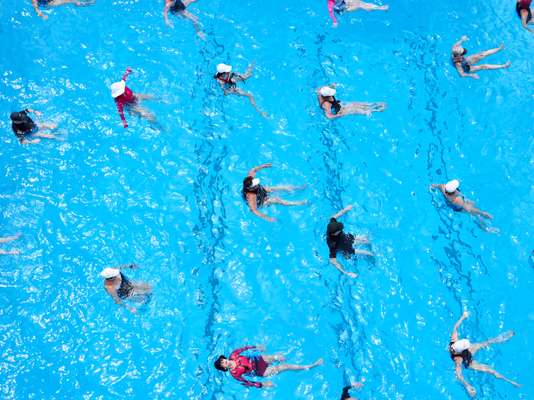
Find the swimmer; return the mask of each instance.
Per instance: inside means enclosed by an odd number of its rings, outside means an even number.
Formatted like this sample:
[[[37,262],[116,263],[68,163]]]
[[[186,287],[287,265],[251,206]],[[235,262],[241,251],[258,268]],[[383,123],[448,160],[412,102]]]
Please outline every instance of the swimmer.
[[[456,212],[460,212],[464,211],[472,215],[489,219],[493,219],[492,215],[475,207],[475,203],[473,201],[467,200],[459,190],[460,182],[456,178],[444,184],[433,184],[430,186],[430,190],[437,188],[441,191],[446,200],[448,205]]]
[[[134,94],[126,85],[126,79],[132,71],[128,66],[125,72],[121,80],[121,81],[113,83],[110,88],[111,90],[111,95],[114,99],[123,124],[124,128],[128,128],[128,125],[124,116],[123,110],[125,109],[129,112],[147,120],[152,123],[156,123],[155,115],[140,105],[141,101],[147,99],[153,99],[155,96],[144,94]]]
[[[326,239],[329,250],[329,262],[337,268],[342,273],[352,278],[359,276],[355,273],[345,271],[337,260],[337,253],[339,252],[343,253],[344,257],[348,259],[353,255],[373,256],[375,255],[366,250],[356,249],[352,248],[354,244],[368,244],[369,242],[368,237],[363,235],[356,236],[343,232],[344,225],[336,220],[354,207],[349,205],[331,217],[330,221],[327,227],[327,239]]]
[[[472,56],[464,57],[468,50],[461,46],[463,42],[470,39],[466,36],[462,36],[462,38],[453,45],[451,49],[452,53],[452,62],[458,73],[461,77],[470,77],[474,79],[479,79],[479,76],[473,72],[484,70],[493,70],[506,68],[510,67],[511,63],[510,60],[503,64],[488,64],[474,65],[476,64],[488,56],[496,53],[504,49],[504,44],[502,44],[497,48],[492,49],[471,55]]]
[[[465,368],[469,368],[476,371],[483,372],[493,375],[497,378],[504,380],[516,387],[520,387],[519,384],[505,377],[486,365],[477,362],[473,360],[473,356],[481,349],[493,344],[505,342],[515,335],[513,331],[505,332],[498,336],[481,343],[471,343],[466,339],[459,339],[457,331],[462,322],[469,317],[469,312],[464,312],[460,319],[455,323],[451,336],[449,346],[449,351],[451,359],[455,362],[455,370],[457,379],[463,384],[470,396],[476,396],[476,389],[466,381],[462,373],[462,363]]]
[[[534,24],[534,18],[532,18],[532,11],[530,8],[532,0],[517,0],[516,7],[516,11],[520,19],[521,19],[522,27],[532,33],[534,33],[534,30],[528,27],[529,24]]]
[[[274,186],[272,187],[262,186],[259,179],[255,177],[256,174],[259,170],[272,167],[272,163],[267,163],[262,165],[252,168],[243,182],[242,193],[243,197],[247,203],[252,213],[270,222],[275,222],[276,220],[260,212],[257,208],[274,204],[278,204],[286,206],[298,206],[306,204],[307,200],[301,201],[291,201],[283,200],[277,197],[271,197],[270,193],[277,191],[291,191],[304,189],[307,186]]]
[[[327,4],[329,15],[333,22],[333,27],[337,27],[337,21],[334,13],[351,12],[360,9],[367,11],[387,11],[390,7],[386,5],[382,6],[364,2],[359,0],[327,0]]]
[[[351,385],[349,386],[344,387],[342,393],[340,400],[357,400],[357,399],[350,396],[349,391],[351,389],[361,389],[359,388],[363,387],[363,379],[362,382],[355,383],[351,383]]]
[[[217,65],[217,72],[214,77],[222,88],[225,95],[234,94],[247,97],[252,105],[261,116],[267,118],[267,114],[263,111],[259,109],[252,94],[244,91],[236,86],[238,82],[244,82],[252,76],[253,64],[249,65],[245,73],[241,74],[232,72],[232,66],[221,63]]]
[[[316,90],[319,104],[328,119],[333,119],[348,115],[365,115],[370,116],[374,112],[383,112],[386,107],[386,103],[380,102],[370,103],[362,102],[342,103],[334,97],[336,93],[335,84],[330,84],[332,85],[322,87]]]
[[[263,346],[245,346],[245,347],[234,350],[228,358],[221,354],[214,363],[215,368],[224,372],[230,371],[230,374],[243,385],[248,387],[265,388],[270,388],[275,385],[270,381],[261,382],[248,380],[242,376],[268,377],[276,375],[286,371],[291,371],[308,370],[317,367],[323,363],[322,357],[312,364],[306,365],[284,364],[285,358],[282,354],[272,355],[266,355],[258,354],[264,351]],[[250,356],[240,355],[247,350],[255,350],[257,354]]]
[[[32,0],[32,4],[34,9],[38,16],[44,19],[44,20],[49,19],[47,15],[42,13],[39,6],[43,6],[52,7],[59,6],[67,4],[74,4],[77,6],[86,6],[94,4],[96,0],[86,0],[82,1],[78,0]]]
[[[169,11],[175,15],[178,15],[184,18],[188,19],[192,22],[197,34],[201,39],[205,39],[205,34],[202,32],[198,23],[198,18],[186,10],[186,7],[198,0],[165,0],[165,3],[163,13],[164,19],[167,26],[174,27],[168,17],[168,13]]]
[[[113,299],[116,304],[123,306],[133,313],[137,312],[136,308],[125,304],[123,300],[133,301],[139,303],[147,302],[151,296],[152,290],[151,286],[142,282],[132,282],[120,271],[126,268],[132,269],[136,269],[138,265],[132,264],[111,268],[106,268],[101,271],[100,275],[104,280],[104,286],[106,291]]]
[[[50,133],[45,132],[56,129],[57,125],[53,123],[35,123],[28,114],[32,113],[39,117],[42,113],[28,108],[18,112],[11,113],[10,118],[12,122],[12,129],[21,144],[35,144],[40,142],[41,138],[52,139],[56,139],[56,136]]]
[[[21,234],[16,234],[16,235],[4,237],[0,237],[0,244],[7,243],[15,240],[19,238]],[[15,249],[6,251],[7,250],[0,249],[0,255],[16,255],[20,254],[20,251]]]

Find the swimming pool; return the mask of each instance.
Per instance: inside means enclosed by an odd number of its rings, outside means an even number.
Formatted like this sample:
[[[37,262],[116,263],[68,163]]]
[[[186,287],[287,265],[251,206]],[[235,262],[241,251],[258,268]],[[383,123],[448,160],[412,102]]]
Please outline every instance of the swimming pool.
[[[23,255],[0,257],[0,370],[2,398],[15,399],[112,398],[249,399],[336,399],[345,381],[366,378],[358,398],[411,399],[467,399],[446,350],[451,328],[465,307],[473,313],[460,332],[477,342],[512,328],[517,334],[510,342],[481,353],[477,358],[524,385],[520,390],[484,374],[465,372],[483,399],[533,398],[531,374],[534,313],[531,298],[533,271],[528,259],[532,251],[533,156],[533,37],[520,28],[512,3],[496,1],[439,2],[395,1],[387,14],[360,12],[341,16],[338,29],[332,30],[324,2],[228,2],[201,0],[191,6],[207,32],[207,42],[197,40],[191,24],[174,19],[174,30],[163,25],[160,1],[100,1],[90,8],[62,7],[51,11],[47,22],[36,17],[29,2],[7,0],[1,9],[3,78],[0,93],[2,140],[1,235],[22,232],[21,239],[6,247],[18,247]],[[214,357],[245,344],[265,344],[269,352],[284,351],[292,362],[307,362],[323,355],[326,364],[312,371],[280,375],[273,390],[246,389],[213,368]],[[268,209],[279,221],[272,225],[251,216],[240,196],[241,181],[252,166],[271,161],[274,167],[259,174],[265,184],[310,184],[306,191],[287,198],[309,198],[309,207]],[[324,234],[329,216],[351,202],[357,206],[342,219],[347,229],[370,234],[377,257],[374,262],[360,260],[346,268],[360,272],[357,281],[342,277],[329,263]],[[104,291],[98,274],[103,267],[136,261],[141,268],[128,276],[153,283],[156,292],[146,310],[134,316],[115,306]],[[448,62],[451,44],[464,34],[471,36],[466,46],[476,52],[505,42],[507,50],[491,58],[496,62],[513,61],[510,70],[481,72],[480,81],[460,80]],[[160,130],[130,116],[128,130],[123,130],[108,88],[130,65],[134,70],[127,83],[134,91],[158,94],[161,100],[146,103],[164,127]],[[453,214],[438,195],[428,193],[428,184],[459,177],[466,194],[494,215],[498,236],[481,231],[466,215]],[[21,147],[10,130],[8,113],[29,106],[58,122],[63,141]],[[348,117],[330,123],[317,107],[314,89],[334,81],[343,100],[387,101],[389,110],[371,117]],[[255,75],[244,85],[273,119],[263,120],[243,98],[223,97],[213,78],[216,63],[229,62],[240,72],[255,61]]]

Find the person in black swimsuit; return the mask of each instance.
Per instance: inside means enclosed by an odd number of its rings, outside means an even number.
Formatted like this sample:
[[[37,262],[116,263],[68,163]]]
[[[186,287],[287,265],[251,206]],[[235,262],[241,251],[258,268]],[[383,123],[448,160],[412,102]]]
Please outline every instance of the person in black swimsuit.
[[[173,27],[173,23],[169,20],[168,15],[169,11],[175,15],[178,15],[185,18],[190,20],[192,22],[197,34],[201,39],[205,39],[205,35],[200,28],[197,17],[186,10],[189,5],[198,0],[165,0],[165,3],[163,13],[164,19],[167,26]]]
[[[260,185],[260,180],[255,178],[256,172],[262,169],[272,167],[272,163],[267,163],[253,168],[249,171],[247,177],[243,180],[242,194],[250,209],[254,214],[270,222],[274,222],[276,220],[260,212],[257,208],[274,204],[278,204],[288,206],[297,206],[306,204],[307,200],[301,201],[291,201],[283,200],[277,197],[270,197],[269,194],[275,191],[291,191],[303,189],[307,186],[295,187],[297,186],[280,186],[268,187]]]
[[[534,33],[534,30],[528,27],[529,24],[534,24],[534,18],[532,18],[532,11],[530,7],[532,0],[517,0],[516,5],[516,10],[517,14],[521,20],[522,27],[532,33]]]
[[[105,268],[99,275],[104,278],[104,286],[107,292],[113,299],[116,304],[122,305],[134,314],[137,310],[122,301],[126,299],[140,303],[146,302],[150,297],[152,290],[151,286],[142,282],[132,282],[120,271],[126,268],[132,269],[136,269],[138,265],[132,264],[111,268]]]
[[[43,6],[52,7],[59,6],[67,4],[73,4],[77,6],[87,6],[95,3],[95,0],[37,0],[32,0],[32,5],[38,16],[46,20],[48,17],[47,15],[42,13],[39,6]]]
[[[254,68],[254,64],[250,64],[244,74],[236,73],[232,72],[232,66],[223,63],[219,63],[216,68],[216,73],[214,77],[223,90],[224,95],[233,94],[246,97],[248,98],[251,104],[262,117],[267,118],[267,114],[258,107],[252,94],[237,87],[237,82],[244,82],[252,76],[252,72]]]
[[[359,276],[355,273],[345,271],[337,260],[337,253],[340,252],[347,258],[357,254],[359,255],[374,256],[372,253],[366,250],[356,249],[352,248],[354,244],[368,244],[370,240],[365,236],[356,236],[343,232],[344,225],[336,220],[354,207],[349,205],[331,217],[330,221],[327,227],[326,240],[329,250],[329,262],[337,268],[342,273],[352,278]]]
[[[450,338],[449,351],[451,359],[455,362],[455,370],[457,379],[463,384],[470,396],[474,397],[477,394],[475,388],[466,381],[462,373],[462,365],[467,368],[482,372],[488,373],[493,375],[497,378],[508,382],[516,387],[520,387],[519,384],[505,377],[488,366],[477,362],[473,359],[474,355],[481,349],[487,347],[492,344],[505,342],[515,335],[513,331],[505,332],[498,336],[481,343],[471,343],[466,339],[459,339],[457,331],[462,322],[469,317],[469,313],[466,311],[455,324]]]
[[[500,47],[477,53],[467,57],[464,57],[468,50],[461,46],[463,42],[470,39],[466,36],[462,36],[462,38],[455,43],[453,45],[451,49],[452,53],[452,58],[451,60],[458,73],[462,77],[469,77],[475,79],[479,79],[479,76],[475,72],[483,70],[493,70],[507,68],[511,65],[510,60],[503,64],[488,64],[474,65],[476,64],[488,56],[496,53],[504,49],[504,44],[501,44]]]
[[[10,118],[12,122],[12,129],[21,144],[33,144],[41,142],[38,138],[57,139],[53,134],[44,133],[43,131],[56,129],[56,124],[50,123],[35,123],[28,114],[33,113],[38,116],[41,116],[40,112],[28,108],[18,112],[11,113]],[[29,135],[38,139],[28,139]]]
[[[344,387],[342,392],[340,400],[357,400],[357,399],[350,396],[349,391],[351,389],[358,389],[362,387],[363,385],[363,380],[362,382],[354,383],[353,383],[349,386]]]
[[[319,104],[328,119],[333,119],[348,115],[365,115],[370,116],[374,112],[383,112],[386,107],[386,103],[380,102],[369,103],[365,102],[360,102],[342,103],[335,98],[336,91],[335,84],[331,84],[328,86],[324,86],[316,90]]]

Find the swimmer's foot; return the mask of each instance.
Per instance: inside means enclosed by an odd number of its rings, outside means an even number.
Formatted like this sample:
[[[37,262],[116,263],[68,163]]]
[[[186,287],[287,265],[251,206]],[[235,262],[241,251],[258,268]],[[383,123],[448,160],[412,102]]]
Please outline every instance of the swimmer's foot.
[[[507,61],[506,63],[501,66],[504,68],[509,68],[511,65],[511,61]]]
[[[317,360],[312,364],[307,367],[307,369],[309,369],[322,365],[324,361],[323,358],[320,358]]]
[[[466,389],[469,394],[471,397],[475,397],[476,395],[476,391],[474,387],[472,386],[467,386]]]

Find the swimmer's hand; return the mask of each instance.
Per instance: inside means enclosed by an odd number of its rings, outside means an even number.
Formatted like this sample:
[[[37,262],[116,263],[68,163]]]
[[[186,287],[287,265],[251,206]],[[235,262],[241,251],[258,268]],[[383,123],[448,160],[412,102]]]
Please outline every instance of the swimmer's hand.
[[[272,223],[276,222],[276,219],[271,217],[265,217],[265,220]]]
[[[352,272],[348,272],[345,274],[351,278],[357,278],[358,274]]]
[[[122,126],[124,126],[124,128],[128,128],[128,124],[126,123]]]
[[[464,41],[468,41],[469,39],[470,38],[466,35],[465,35],[461,37],[461,40]]]
[[[39,11],[38,16],[45,20],[47,20],[48,19],[48,15],[44,14],[41,12],[40,13]]]
[[[272,381],[264,381],[266,382],[262,382],[262,388],[270,388],[274,387],[274,383],[273,385]]]
[[[471,314],[467,311],[464,311],[463,315],[462,313],[462,318],[464,318],[464,319],[469,317],[470,315]]]
[[[469,76],[474,79],[478,80],[479,78],[480,77],[476,74],[470,74],[467,76]]]
[[[42,115],[42,113],[38,111],[34,110],[29,110],[32,112],[37,116],[38,116],[38,117]]]

